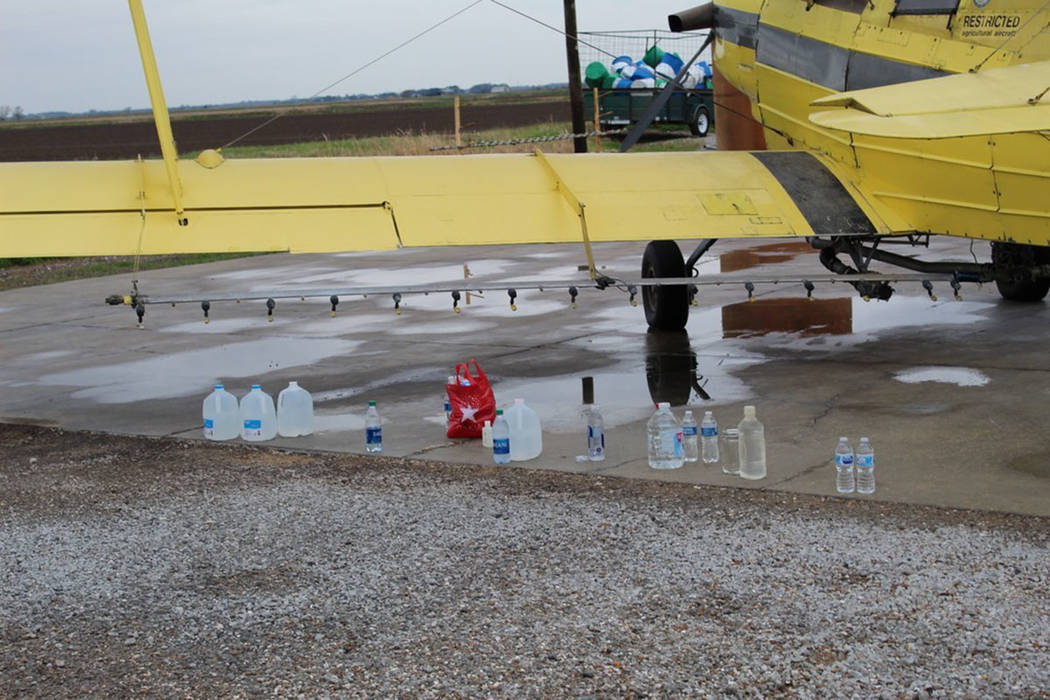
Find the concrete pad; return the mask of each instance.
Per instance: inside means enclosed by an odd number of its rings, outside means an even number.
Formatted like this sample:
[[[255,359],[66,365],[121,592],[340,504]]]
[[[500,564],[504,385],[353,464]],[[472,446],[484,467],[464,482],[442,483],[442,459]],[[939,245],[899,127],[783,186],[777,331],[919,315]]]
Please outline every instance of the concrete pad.
[[[444,381],[457,362],[476,356],[491,379],[501,407],[521,396],[538,411],[545,426],[543,456],[511,466],[834,495],[832,455],[838,436],[869,436],[876,450],[877,500],[1050,515],[1050,450],[1043,437],[1050,382],[1048,306],[1002,302],[993,286],[963,288],[964,301],[955,301],[943,282],[933,303],[917,283],[901,283],[890,302],[863,302],[846,284],[820,285],[811,303],[799,285],[759,286],[753,303],[739,285],[704,288],[684,334],[647,334],[642,308],[630,306],[624,291],[581,289],[578,308],[572,310],[565,290],[520,291],[515,313],[503,293],[489,293],[452,314],[449,295],[407,296],[398,316],[389,297],[343,299],[335,319],[324,300],[279,301],[272,324],[262,302],[214,303],[206,326],[196,305],[149,306],[143,330],[130,309],[103,306],[105,295],[129,291],[131,274],[0,292],[0,420],[127,434],[199,436],[202,401],[218,379],[239,396],[257,381],[273,396],[294,379],[314,394],[319,433],[271,443],[286,448],[363,452],[364,411],[369,399],[377,399],[384,419],[385,453],[467,463],[488,463],[491,456],[475,441],[448,441],[443,428]],[[434,283],[460,279],[467,263],[476,280],[551,280],[574,276],[585,257],[580,245],[402,250],[388,253],[258,257],[140,273],[140,290],[154,296],[244,294],[263,290]],[[645,424],[657,398],[672,399],[679,417],[686,402],[698,416],[711,409],[723,428],[739,421],[744,403],[754,404],[765,427],[770,475],[757,483],[726,476],[715,466],[693,464],[667,473],[647,466]],[[701,264],[701,275],[825,276],[815,254],[794,243],[719,242]],[[607,428],[608,458],[599,463],[575,461],[585,448],[580,386],[582,376],[592,376]],[[597,245],[596,258],[612,276],[637,277],[642,246],[638,244]],[[921,253],[928,259],[971,259],[969,241],[940,240]],[[976,255],[988,259],[988,245],[975,243]]]

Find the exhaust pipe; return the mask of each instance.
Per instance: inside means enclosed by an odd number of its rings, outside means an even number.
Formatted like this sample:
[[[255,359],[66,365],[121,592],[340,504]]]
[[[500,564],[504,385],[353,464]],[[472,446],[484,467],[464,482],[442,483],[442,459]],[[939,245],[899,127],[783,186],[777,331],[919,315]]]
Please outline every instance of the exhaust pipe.
[[[669,15],[668,20],[670,31],[675,32],[681,32],[702,29],[712,29],[715,7],[714,3],[709,3]]]

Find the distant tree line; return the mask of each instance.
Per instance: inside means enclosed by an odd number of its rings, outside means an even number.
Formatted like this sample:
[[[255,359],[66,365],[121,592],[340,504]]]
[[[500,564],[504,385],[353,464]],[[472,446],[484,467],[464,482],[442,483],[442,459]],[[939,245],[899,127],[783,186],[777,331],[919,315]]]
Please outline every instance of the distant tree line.
[[[21,106],[12,107],[7,105],[0,105],[0,121],[5,121],[9,119],[20,120],[26,117]]]

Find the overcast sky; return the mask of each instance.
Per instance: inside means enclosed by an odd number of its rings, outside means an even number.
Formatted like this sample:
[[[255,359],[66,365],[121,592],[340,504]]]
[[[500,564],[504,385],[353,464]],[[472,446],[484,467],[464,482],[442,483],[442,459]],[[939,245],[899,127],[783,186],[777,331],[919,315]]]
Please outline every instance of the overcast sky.
[[[253,99],[306,97],[467,5],[472,0],[374,0],[143,0],[168,106],[211,104]],[[124,0],[0,0],[0,105],[21,106],[25,113],[149,107],[148,99],[127,4]],[[370,93],[455,84],[465,88],[480,82],[531,84],[566,81],[563,37],[485,0],[458,17],[325,94]],[[576,0],[579,30],[667,29],[667,14],[697,4],[700,0]],[[505,3],[560,28],[564,25],[562,0],[509,0]]]

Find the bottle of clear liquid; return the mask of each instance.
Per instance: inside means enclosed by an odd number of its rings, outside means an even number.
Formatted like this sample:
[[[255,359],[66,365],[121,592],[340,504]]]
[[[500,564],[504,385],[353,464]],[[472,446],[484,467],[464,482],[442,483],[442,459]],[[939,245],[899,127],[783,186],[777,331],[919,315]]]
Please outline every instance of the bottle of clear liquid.
[[[261,390],[261,385],[253,384],[249,393],[242,397],[239,406],[239,419],[241,427],[241,437],[247,441],[263,441],[273,439],[277,433],[276,411],[272,397]]]
[[[711,411],[706,411],[703,419],[701,423],[701,445],[702,459],[704,463],[712,464],[718,462],[720,457],[719,450],[718,427],[717,423],[714,418]]]
[[[855,456],[856,482],[856,489],[857,493],[866,494],[871,494],[875,492],[874,458],[874,452],[868,437],[861,437]]]
[[[839,493],[852,493],[855,489],[854,464],[854,453],[847,437],[841,437],[835,451],[836,484],[836,488]]]
[[[277,418],[278,434],[284,437],[290,437],[310,435],[313,431],[313,402],[310,393],[298,385],[297,381],[291,381],[288,386],[279,393],[277,401]]]
[[[507,464],[511,461],[510,452],[510,427],[501,410],[497,410],[495,421],[492,426],[492,436],[493,458],[495,464]]]
[[[588,448],[588,456],[590,461],[603,461],[605,458],[605,449],[604,422],[598,404],[593,404],[589,407],[588,416],[587,442]]]
[[[203,433],[207,439],[219,441],[232,439],[240,435],[239,405],[235,396],[224,389],[224,384],[216,384],[212,393],[204,399],[202,410],[204,424]]]
[[[755,407],[747,404],[744,408],[744,419],[738,424],[739,438],[739,474],[742,478],[754,480],[765,478],[767,473],[764,428],[761,422],[757,421]]]
[[[722,472],[728,475],[739,475],[739,430],[735,428],[728,428],[723,431],[724,448],[721,452]]]
[[[488,448],[493,448],[493,428],[492,424],[489,420],[485,420],[482,430],[482,446]]]
[[[658,404],[657,410],[650,419],[647,426],[648,442],[648,459],[650,467],[654,469],[665,470],[681,468],[684,462],[682,448],[682,434],[680,425],[670,409],[670,403],[662,402]]]
[[[686,410],[683,417],[681,425],[682,439],[682,453],[684,462],[695,462],[699,460],[698,427],[691,410]]]
[[[377,407],[376,401],[370,399],[366,415],[366,451],[369,453],[378,453],[382,451],[382,434],[381,419]]]

